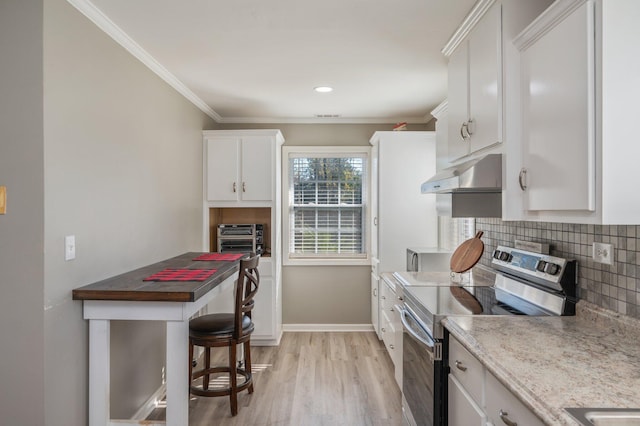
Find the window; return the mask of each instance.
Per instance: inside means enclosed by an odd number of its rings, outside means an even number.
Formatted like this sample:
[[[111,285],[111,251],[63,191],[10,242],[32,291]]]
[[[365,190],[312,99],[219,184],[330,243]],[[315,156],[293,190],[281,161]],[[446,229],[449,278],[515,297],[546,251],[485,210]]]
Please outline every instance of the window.
[[[367,260],[366,228],[368,167],[368,147],[345,149],[334,147],[285,147],[287,161],[285,185],[288,202],[284,229],[288,231],[285,241],[286,254],[285,261],[289,260],[293,263],[356,263]]]

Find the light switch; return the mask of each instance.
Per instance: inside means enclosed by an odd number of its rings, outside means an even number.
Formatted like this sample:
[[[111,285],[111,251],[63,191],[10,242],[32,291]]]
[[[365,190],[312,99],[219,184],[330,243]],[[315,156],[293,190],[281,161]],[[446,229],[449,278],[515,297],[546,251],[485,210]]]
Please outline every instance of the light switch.
[[[0,214],[6,214],[6,186],[0,186]]]
[[[67,261],[75,259],[76,246],[75,243],[75,238],[74,234],[69,236],[65,236],[65,261]]]

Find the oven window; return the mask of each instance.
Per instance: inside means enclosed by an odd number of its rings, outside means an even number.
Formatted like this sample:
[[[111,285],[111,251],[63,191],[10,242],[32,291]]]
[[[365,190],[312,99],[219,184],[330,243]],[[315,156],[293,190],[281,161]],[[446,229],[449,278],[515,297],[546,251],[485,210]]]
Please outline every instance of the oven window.
[[[431,354],[422,343],[413,338],[405,329],[403,335],[403,379],[402,377],[403,394],[416,426],[434,426],[434,375],[435,370],[434,361]]]

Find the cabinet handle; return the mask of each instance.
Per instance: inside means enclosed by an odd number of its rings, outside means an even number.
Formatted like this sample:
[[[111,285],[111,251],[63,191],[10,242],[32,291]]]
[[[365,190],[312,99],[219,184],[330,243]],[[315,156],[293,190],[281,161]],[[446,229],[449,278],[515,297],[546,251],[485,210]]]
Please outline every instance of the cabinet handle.
[[[392,306],[390,309],[391,312],[395,312],[394,308]]]
[[[373,222],[374,226],[377,226],[378,224],[378,218],[376,217],[374,217]]]
[[[377,297],[378,293],[378,289],[376,288],[374,288],[373,291],[373,296]]]
[[[521,168],[518,179],[519,183],[519,185],[522,191],[525,191],[527,188],[526,180],[527,170],[526,168]]]
[[[244,182],[242,182],[242,191],[243,193],[246,192],[246,183]]]
[[[508,417],[508,412],[506,412],[501,409],[499,411],[499,416],[503,423],[507,425],[508,426],[517,426],[517,422],[515,422],[511,421]]]
[[[382,296],[381,297],[382,300],[386,300],[386,298],[384,295]]]
[[[468,368],[464,366],[461,361],[457,360],[456,359],[455,364],[456,368],[462,371],[466,371],[467,369]]]
[[[237,191],[237,186],[235,181],[233,184],[233,192],[236,193]]]
[[[466,142],[467,137],[465,136],[464,129],[467,124],[466,121],[464,124],[463,122],[460,128],[460,135],[463,142]]]
[[[386,332],[386,330],[383,326],[381,329],[382,332]]]
[[[398,297],[396,298],[400,301],[403,301],[405,299],[402,297]]]
[[[389,345],[389,346],[391,350],[394,350],[395,348],[396,347],[392,344]]]
[[[474,120],[470,119],[469,121],[465,123],[465,129],[467,134],[467,138],[471,138],[471,137],[474,133]]]

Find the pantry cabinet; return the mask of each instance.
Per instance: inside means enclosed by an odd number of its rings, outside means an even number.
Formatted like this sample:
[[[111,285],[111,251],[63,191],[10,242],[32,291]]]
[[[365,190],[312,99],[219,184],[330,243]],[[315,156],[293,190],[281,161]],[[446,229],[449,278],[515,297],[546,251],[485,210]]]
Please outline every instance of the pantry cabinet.
[[[258,268],[261,276],[260,288],[256,296],[256,305],[252,313],[255,329],[251,340],[253,345],[277,345],[282,335],[282,269],[281,246],[282,205],[281,176],[281,149],[284,139],[280,130],[219,130],[203,132],[203,251],[215,251],[217,247],[215,243],[217,224],[258,223],[263,224],[265,252],[261,256]],[[227,294],[222,294],[206,307],[211,312],[231,312],[233,305],[233,289],[229,288]]]
[[[514,424],[532,426],[544,426],[543,422],[485,368],[477,358],[473,355],[455,338],[451,337],[449,344],[449,359],[450,373],[448,379],[448,425],[454,426]]]
[[[449,58],[448,71],[449,133],[449,158],[452,162],[477,151],[502,142],[502,104],[501,15],[501,4],[493,4],[470,33],[467,39],[460,44]]]
[[[239,204],[269,202],[273,200],[276,170],[274,168],[276,151],[282,142],[282,136],[276,131],[207,131],[203,133],[206,147],[206,199],[210,201]]]
[[[520,52],[521,63],[522,123],[521,130],[522,150],[520,158],[511,155],[508,160],[513,165],[520,161],[518,176],[506,176],[509,181],[521,187],[521,200],[511,199],[522,210],[522,219],[557,222],[605,224],[640,224],[640,198],[629,193],[630,176],[637,167],[637,159],[640,155],[640,145],[630,142],[629,136],[635,134],[635,107],[640,94],[640,58],[623,47],[640,36],[640,28],[633,17],[640,16],[640,2],[617,0],[558,0],[513,41]]]

